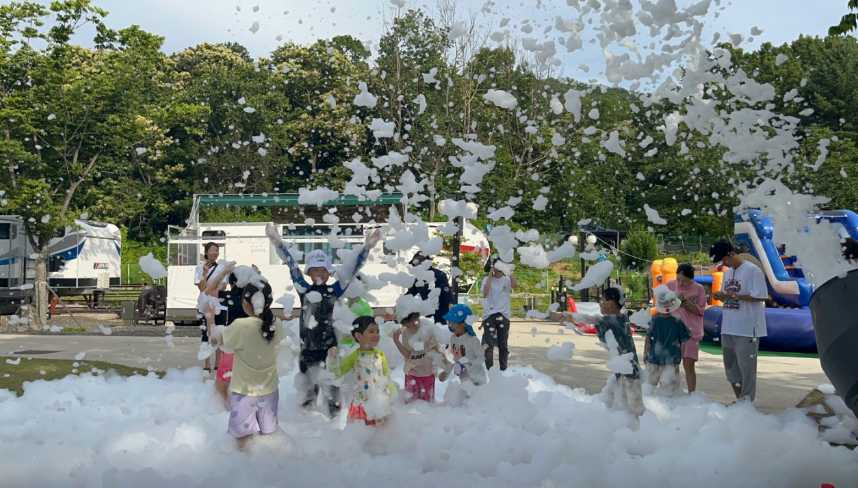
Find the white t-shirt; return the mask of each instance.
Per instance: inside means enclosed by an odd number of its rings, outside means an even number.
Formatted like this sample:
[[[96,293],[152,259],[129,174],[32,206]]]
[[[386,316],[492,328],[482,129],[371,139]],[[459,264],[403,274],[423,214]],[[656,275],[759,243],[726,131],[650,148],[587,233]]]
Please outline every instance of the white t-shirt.
[[[485,290],[489,280],[492,280],[490,293],[483,300],[484,311],[483,313],[484,317],[499,313],[503,314],[506,318],[510,318],[511,314],[511,306],[510,302],[511,290],[511,281],[509,277],[505,276],[498,278],[490,276],[483,279],[481,290]]]
[[[746,337],[767,337],[767,330],[765,316],[765,303],[761,301],[754,302],[725,300],[722,309],[722,321],[721,330],[722,334]],[[768,297],[768,291],[764,274],[759,267],[745,260],[737,269],[728,269],[724,274],[724,279],[722,291],[726,293],[734,292],[740,295],[749,295],[755,298],[764,299]]]
[[[197,285],[201,282],[204,272],[204,262],[201,262],[196,266],[195,271],[194,284]],[[222,270],[219,268],[224,264],[220,261],[217,261],[217,266],[209,271],[212,277]],[[229,275],[227,274],[223,279],[220,288],[223,288],[229,284]]]

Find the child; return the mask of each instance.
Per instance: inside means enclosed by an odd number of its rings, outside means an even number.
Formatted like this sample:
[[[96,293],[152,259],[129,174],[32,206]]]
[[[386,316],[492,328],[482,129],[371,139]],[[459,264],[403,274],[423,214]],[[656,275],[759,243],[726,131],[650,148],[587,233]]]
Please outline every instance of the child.
[[[683,322],[672,315],[681,305],[681,299],[664,284],[655,289],[655,302],[657,314],[652,318],[646,341],[644,358],[647,365],[647,382],[654,387],[661,386],[669,396],[675,395],[679,390],[679,365],[682,359],[682,343],[690,340],[690,332]]]
[[[301,350],[299,362],[299,374],[296,380],[302,407],[309,408],[315,404],[318,395],[321,391],[327,402],[328,413],[333,419],[340,411],[339,389],[332,385],[323,385],[319,377],[319,373],[330,349],[338,345],[333,322],[333,312],[336,301],[343,296],[351,281],[363,265],[370,251],[382,237],[379,229],[368,236],[353,265],[353,269],[341,269],[345,277],[331,285],[327,284],[333,272],[331,259],[323,250],[315,250],[307,254],[305,271],[312,283],[307,282],[290,251],[283,241],[274,225],[270,224],[266,228],[266,232],[280,257],[289,267],[291,277],[299,296],[302,308],[299,323]]]
[[[231,325],[236,319],[247,317],[243,307],[242,298],[244,290],[239,284],[238,274],[245,276],[251,274],[258,274],[258,269],[245,266],[237,266],[229,275],[228,280],[230,287],[226,300],[226,326]],[[229,386],[230,378],[233,366],[233,354],[226,352],[218,351],[217,371],[215,385],[216,389],[221,396],[228,410],[229,407]]]
[[[213,333],[214,342],[222,342],[223,349],[234,354],[234,364],[229,385],[229,396],[230,414],[228,432],[237,439],[240,448],[244,448],[248,440],[255,434],[272,434],[278,430],[278,402],[279,398],[276,349],[274,317],[270,307],[273,300],[271,286],[260,277],[245,287],[242,296],[242,305],[248,317],[236,319],[228,329],[220,326]]]
[[[604,289],[600,303],[601,318],[576,313],[572,315],[577,320],[595,325],[600,342],[610,348],[615,348],[609,351],[614,358],[609,361],[609,365],[621,356],[628,355],[630,363],[621,364],[624,373],[616,372],[609,378],[608,383],[603,391],[606,395],[608,404],[615,408],[623,408],[638,417],[642,415],[644,411],[640,378],[640,368],[635,346],[628,319],[621,311],[624,302],[621,291],[614,287]]]
[[[462,383],[470,382],[474,385],[482,385],[488,382],[487,373],[485,368],[483,347],[470,324],[465,323],[472,314],[471,308],[463,304],[455,304],[444,317],[453,333],[450,339],[449,348],[455,361],[447,364],[445,370],[439,376],[440,381],[446,381],[451,371],[459,377]]]
[[[397,348],[405,359],[405,388],[408,395],[406,402],[416,399],[434,403],[435,383],[435,368],[433,360],[440,352],[439,346],[435,338],[430,331],[423,329],[421,325],[419,312],[412,312],[399,319],[402,327],[394,332],[393,340]]]
[[[396,394],[396,388],[390,380],[390,372],[385,354],[377,348],[380,337],[379,328],[373,317],[362,316],[354,320],[352,334],[354,338],[359,344],[359,348],[338,362],[336,346],[328,350],[327,363],[328,367],[338,378],[354,370],[356,385],[348,413],[349,422],[362,421],[367,425],[373,426],[384,421],[391,413],[391,403]]]

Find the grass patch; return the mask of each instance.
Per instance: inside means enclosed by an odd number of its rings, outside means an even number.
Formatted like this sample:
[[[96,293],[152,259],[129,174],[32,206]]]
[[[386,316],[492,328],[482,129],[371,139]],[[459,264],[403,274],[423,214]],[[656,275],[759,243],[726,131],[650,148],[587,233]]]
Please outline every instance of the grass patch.
[[[89,330],[88,329],[84,327],[65,327],[61,330],[63,334],[78,334],[85,333]]]
[[[36,358],[29,359],[23,356],[7,357],[0,357],[0,389],[7,389],[15,392],[17,396],[23,395],[23,384],[28,381],[60,379],[72,374],[77,375],[83,373],[104,374],[111,371],[122,376],[146,375],[150,372],[145,369],[130,367],[112,363],[98,361],[50,359]],[[20,363],[16,365],[8,364],[7,359],[20,359]],[[160,376],[164,375],[160,372],[156,372]],[[78,362],[77,368],[73,365]]]
[[[763,351],[759,351],[759,356],[767,357],[789,357],[804,358],[819,359],[818,353],[785,352],[775,351]],[[713,344],[711,343],[701,342],[700,346],[700,350],[714,355],[720,355],[722,354],[720,345]]]

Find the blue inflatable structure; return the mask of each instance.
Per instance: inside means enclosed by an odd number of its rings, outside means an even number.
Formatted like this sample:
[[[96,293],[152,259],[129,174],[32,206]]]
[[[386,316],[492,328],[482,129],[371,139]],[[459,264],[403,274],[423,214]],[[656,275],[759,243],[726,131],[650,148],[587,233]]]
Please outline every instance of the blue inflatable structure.
[[[779,307],[766,308],[767,336],[759,341],[763,350],[802,352],[815,352],[817,348],[812,316],[809,307],[814,290],[812,285],[805,279],[802,270],[795,266],[795,258],[783,255],[774,241],[774,226],[770,218],[753,208],[737,215],[734,221],[735,241],[759,261],[766,278],[770,296]],[[858,239],[858,213],[846,210],[819,212],[813,216],[817,221],[828,221],[842,225],[842,236]],[[714,342],[720,341],[721,307],[710,307],[705,311],[704,318],[705,339]],[[711,278],[705,284],[711,285]]]

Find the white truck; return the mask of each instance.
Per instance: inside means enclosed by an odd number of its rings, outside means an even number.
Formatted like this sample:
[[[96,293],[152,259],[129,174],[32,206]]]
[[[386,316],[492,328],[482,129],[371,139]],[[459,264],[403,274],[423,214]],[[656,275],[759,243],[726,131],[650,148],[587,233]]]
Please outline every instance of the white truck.
[[[203,245],[208,242],[216,242],[220,249],[220,259],[234,261],[241,265],[256,265],[271,284],[275,298],[288,294],[295,296],[295,307],[300,306],[293,288],[288,268],[278,256],[265,233],[267,222],[199,222],[200,207],[208,206],[301,208],[296,194],[245,195],[222,195],[195,195],[190,218],[185,228],[170,227],[168,241],[167,320],[179,323],[195,322],[198,290],[194,284],[195,267],[203,260]],[[331,244],[331,232],[335,225],[320,223],[275,223],[285,241],[292,244],[305,255],[313,249],[323,249],[333,257],[335,266],[339,264],[337,254]],[[407,271],[407,263],[417,249],[395,253],[379,245],[370,255],[362,270],[363,274],[371,276]],[[399,195],[387,194],[372,202],[362,202],[350,197],[342,197],[328,207],[355,207],[366,212],[375,212],[376,220],[382,222],[390,206],[397,206],[400,214],[404,214]],[[387,224],[339,223],[336,245],[348,249],[362,244],[368,231]],[[405,289],[395,284],[388,284],[380,289],[372,290],[369,302],[376,309],[392,308]],[[487,253],[488,241],[480,231],[466,222],[466,238],[461,247],[463,252]],[[430,234],[434,234],[441,224],[428,224]],[[443,269],[445,259],[441,256],[435,262]],[[282,310],[282,305],[275,302],[272,308]],[[348,216],[356,210],[349,209]],[[305,220],[294,218],[292,222]]]
[[[86,220],[75,220],[74,224],[66,227],[49,242],[49,286],[60,295],[78,294],[86,290],[107,288],[121,284],[121,232],[116,225]],[[1,215],[0,220],[0,313],[5,314],[15,313],[22,302],[31,295],[35,276],[35,258],[33,249],[22,218],[15,215]]]

